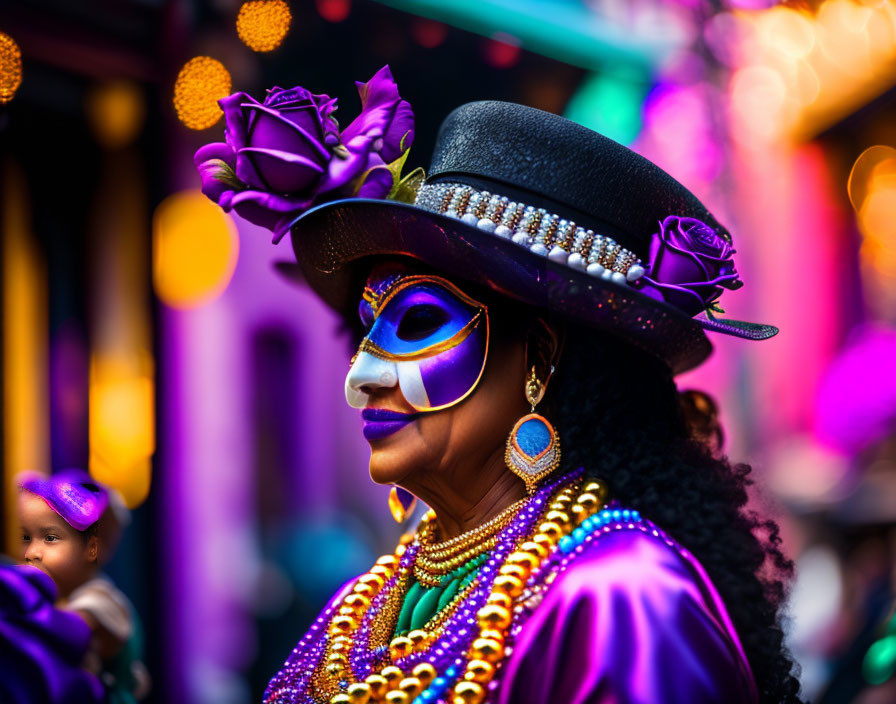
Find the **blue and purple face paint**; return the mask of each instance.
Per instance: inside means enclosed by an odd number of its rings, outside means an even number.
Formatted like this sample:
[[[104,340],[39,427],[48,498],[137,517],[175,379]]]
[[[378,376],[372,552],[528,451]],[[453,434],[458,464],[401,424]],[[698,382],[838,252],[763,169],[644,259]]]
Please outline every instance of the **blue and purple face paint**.
[[[359,307],[359,315],[368,332],[360,346],[346,380],[346,397],[352,407],[363,408],[364,434],[368,440],[376,440],[396,432],[425,412],[441,410],[460,403],[475,389],[484,370],[488,347],[488,318],[486,306],[469,297],[447,280],[437,276],[412,274],[396,269],[376,270],[370,277]],[[374,389],[397,386],[416,413],[406,413],[367,407],[369,395]]]

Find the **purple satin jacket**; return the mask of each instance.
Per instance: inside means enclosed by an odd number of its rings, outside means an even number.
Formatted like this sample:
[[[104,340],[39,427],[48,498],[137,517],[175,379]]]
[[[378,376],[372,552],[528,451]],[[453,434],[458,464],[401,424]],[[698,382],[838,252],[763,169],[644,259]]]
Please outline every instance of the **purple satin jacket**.
[[[749,663],[722,600],[699,562],[686,550],[657,530],[631,528],[603,534],[563,570],[523,625],[500,672],[497,689],[488,695],[489,704],[758,704],[758,693]],[[282,687],[296,686],[287,665],[271,682],[265,701],[280,695]],[[353,586],[351,579],[321,613],[326,614]],[[301,695],[295,701],[312,701]]]
[[[755,682],[742,647],[722,601],[701,565],[684,549],[651,534],[638,531],[623,531],[602,536],[555,583],[524,627],[510,656],[495,699],[498,704],[644,704],[701,703],[755,704],[758,700]]]

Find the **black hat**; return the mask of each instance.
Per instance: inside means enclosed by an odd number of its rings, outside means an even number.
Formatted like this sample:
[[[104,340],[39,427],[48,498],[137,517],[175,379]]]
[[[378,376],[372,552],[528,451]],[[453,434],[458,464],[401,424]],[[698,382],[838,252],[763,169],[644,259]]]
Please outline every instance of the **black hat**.
[[[715,318],[709,310],[722,290],[740,286],[732,259],[731,237],[693,194],[653,163],[612,140],[562,117],[524,106],[500,102],[476,102],[459,107],[447,117],[439,133],[428,177],[418,189],[414,203],[356,198],[329,202],[303,213],[291,226],[292,243],[303,278],[331,307],[348,316],[356,309],[366,257],[388,255],[411,257],[449,275],[490,287],[497,292],[577,322],[607,331],[663,359],[675,374],[692,368],[703,362],[713,349],[704,331],[708,329],[749,339],[765,339],[777,333],[776,327]],[[682,272],[699,272],[694,280],[681,280]]]

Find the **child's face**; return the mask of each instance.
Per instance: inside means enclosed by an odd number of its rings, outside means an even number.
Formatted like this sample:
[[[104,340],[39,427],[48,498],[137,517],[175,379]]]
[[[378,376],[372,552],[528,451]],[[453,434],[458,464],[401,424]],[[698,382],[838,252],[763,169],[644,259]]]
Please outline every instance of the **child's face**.
[[[65,598],[76,588],[92,577],[97,565],[97,540],[95,536],[85,540],[83,535],[63,520],[43,499],[24,489],[19,495],[18,507],[22,533],[22,559],[28,564],[40,569],[50,576],[56,584],[61,598]]]

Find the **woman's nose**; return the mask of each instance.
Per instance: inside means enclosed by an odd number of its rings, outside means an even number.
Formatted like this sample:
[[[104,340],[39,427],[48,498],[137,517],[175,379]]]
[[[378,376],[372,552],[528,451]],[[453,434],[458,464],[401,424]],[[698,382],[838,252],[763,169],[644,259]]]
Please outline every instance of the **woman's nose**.
[[[364,408],[367,404],[367,397],[377,389],[394,387],[398,382],[397,369],[395,363],[380,359],[367,352],[362,351],[358,354],[347,375],[345,383],[345,390],[347,402],[354,408]]]

